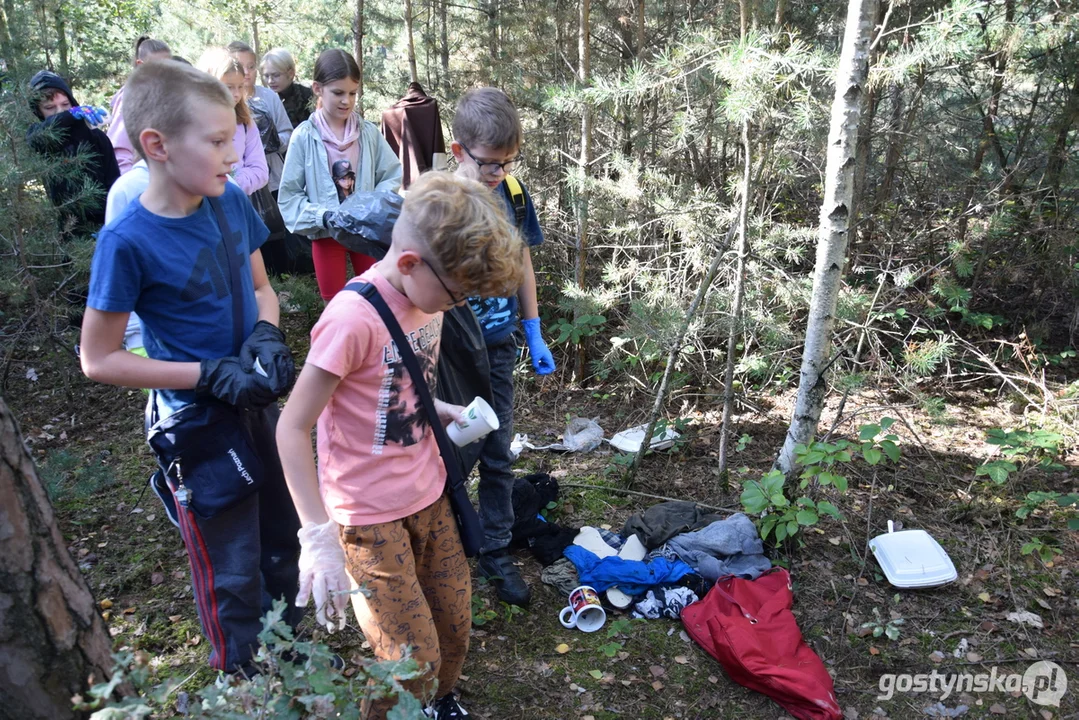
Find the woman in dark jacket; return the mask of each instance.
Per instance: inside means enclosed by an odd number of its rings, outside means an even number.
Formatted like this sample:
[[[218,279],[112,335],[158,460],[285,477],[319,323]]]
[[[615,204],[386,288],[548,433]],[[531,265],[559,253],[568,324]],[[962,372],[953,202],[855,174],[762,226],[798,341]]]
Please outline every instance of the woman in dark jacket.
[[[273,49],[263,56],[261,67],[263,83],[269,88],[278,94],[294,127],[298,127],[301,122],[307,120],[314,108],[312,90],[308,87],[295,82],[296,69],[293,57],[286,49]]]

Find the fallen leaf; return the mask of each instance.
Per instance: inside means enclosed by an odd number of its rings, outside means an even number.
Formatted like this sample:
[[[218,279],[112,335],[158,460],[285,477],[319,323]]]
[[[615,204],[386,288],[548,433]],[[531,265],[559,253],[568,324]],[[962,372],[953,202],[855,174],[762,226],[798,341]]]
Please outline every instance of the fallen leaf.
[[[113,602],[108,599],[104,599],[100,601],[99,605],[102,610],[107,610],[113,606]]]
[[[159,572],[153,572],[151,575],[151,585],[155,586],[163,583],[165,579],[163,573]]]
[[[128,615],[133,614],[137,611],[135,607],[128,607],[123,610],[123,613]]]
[[[37,382],[39,378],[37,373],[34,368],[28,368],[25,374],[26,379],[32,382]]]
[[[842,538],[838,536],[827,539],[829,543],[835,546],[839,546],[842,542]]]
[[[689,664],[689,659],[685,656],[679,655],[674,658],[676,663],[683,664]]]
[[[556,646],[555,651],[560,654],[564,654],[568,653],[570,649],[569,645],[565,643],[562,643]]]
[[[1041,717],[1045,720],[1052,720],[1054,716],[1052,712],[1044,709],[1040,711]]]
[[[984,582],[989,578],[989,574],[988,569],[982,568],[974,572],[974,578],[979,581]]]
[[[657,680],[653,682],[652,681],[651,685],[654,690],[658,691],[662,690],[665,686],[661,681]]]
[[[866,586],[870,583],[869,582],[866,578],[862,577],[858,577],[856,581],[856,584],[860,586]]]
[[[987,592],[983,592],[978,594],[978,598],[981,602],[985,603],[989,603],[991,600],[991,595]]]
[[[944,654],[939,651],[935,651],[929,655],[929,659],[933,662],[938,664],[942,662],[945,658]]]
[[[876,647],[874,646],[870,646],[869,651],[871,655],[875,656],[879,655],[881,651]]]
[[[594,670],[590,670],[588,674],[595,679],[600,680],[603,676],[603,672],[597,669],[592,669]]]
[[[969,662],[976,663],[981,662],[983,658],[980,654],[973,652],[969,652],[966,654],[966,658]]]
[[[1051,610],[1052,606],[1046,601],[1040,598],[1036,598],[1036,601],[1040,607],[1047,610]]]
[[[183,617],[182,615],[171,615],[167,617],[169,621],[174,624],[180,621]]]
[[[1003,715],[1007,714],[1006,708],[1002,704],[996,703],[991,705],[989,709],[990,713],[998,715]]]
[[[1054,587],[1046,586],[1041,589],[1045,595],[1049,597],[1055,597],[1061,595],[1062,591]]]
[[[718,682],[718,677],[714,675],[710,675],[708,678],[708,681],[713,684],[719,683]]]
[[[102,614],[102,619],[106,621],[110,619],[111,615],[111,611],[104,611]]]
[[[849,706],[843,710],[843,714],[844,720],[858,720],[860,714],[858,710],[853,706]]]
[[[172,577],[177,580],[182,580],[186,578],[186,572],[181,570],[177,570],[172,573]]]
[[[193,646],[199,645],[202,639],[201,635],[195,635],[187,640],[186,644]]]
[[[347,667],[343,672],[344,677],[349,678],[356,674],[358,668],[352,667]]]
[[[1038,658],[1038,651],[1034,648],[1027,648],[1021,651],[1021,652],[1025,654],[1031,658]]]
[[[649,669],[651,674],[655,677],[662,677],[665,673],[665,669],[661,666],[656,665],[652,665]]]

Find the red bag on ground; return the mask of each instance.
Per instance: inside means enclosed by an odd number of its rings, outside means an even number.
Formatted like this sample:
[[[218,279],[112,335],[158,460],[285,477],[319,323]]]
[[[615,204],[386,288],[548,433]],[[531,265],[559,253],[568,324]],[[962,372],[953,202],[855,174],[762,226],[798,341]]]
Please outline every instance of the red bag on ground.
[[[682,613],[681,618],[689,635],[720,663],[734,681],[771,698],[799,720],[841,720],[843,716],[835,697],[833,681],[819,657],[804,641],[792,611],[793,595],[788,572],[780,567],[752,581],[733,577],[721,578],[703,600],[687,606]]]

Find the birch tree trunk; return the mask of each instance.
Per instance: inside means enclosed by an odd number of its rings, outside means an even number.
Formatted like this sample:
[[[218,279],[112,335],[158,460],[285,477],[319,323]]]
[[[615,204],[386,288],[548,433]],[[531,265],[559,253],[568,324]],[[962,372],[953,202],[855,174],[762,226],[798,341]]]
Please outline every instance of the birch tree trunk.
[[[68,552],[49,503],[13,417],[5,403],[0,398],[0,647],[0,697],[4,698],[0,716],[32,720],[55,720],[79,716],[72,709],[72,696],[85,691],[90,675],[96,683],[107,680],[111,666],[111,641],[88,586]]]
[[[856,220],[853,216],[855,155],[860,118],[865,99],[870,45],[878,0],[849,0],[847,19],[839,65],[837,69],[828,143],[824,197],[821,210],[813,289],[810,305],[797,399],[792,421],[775,466],[787,475],[794,467],[794,446],[810,441],[816,432],[827,388],[824,375],[829,364],[835,311],[850,232]]]
[[[577,253],[575,268],[575,282],[581,290],[586,290],[586,277],[589,236],[589,190],[587,184],[587,179],[592,158],[592,109],[586,100],[582,103],[581,118],[581,137],[579,163],[579,175],[580,186],[578,190],[577,209],[578,218]],[[579,24],[578,49],[579,53],[578,82],[583,89],[590,83],[590,0],[579,0]],[[586,338],[581,338],[578,344],[573,378],[579,383],[584,379],[587,362]],[[575,324],[581,313],[579,309],[575,313]]]

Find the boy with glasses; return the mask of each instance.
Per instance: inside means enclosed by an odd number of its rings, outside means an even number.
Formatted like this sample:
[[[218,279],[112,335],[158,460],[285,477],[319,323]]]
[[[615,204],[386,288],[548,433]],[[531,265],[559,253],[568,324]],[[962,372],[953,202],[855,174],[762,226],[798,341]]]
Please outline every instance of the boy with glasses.
[[[500,424],[498,429],[486,436],[480,458],[479,513],[485,536],[478,564],[480,573],[495,583],[499,598],[507,603],[524,606],[530,601],[531,593],[508,551],[514,519],[512,503],[513,474],[510,446],[513,435],[512,419],[514,400],[513,370],[517,360],[516,322],[518,313],[536,374],[551,374],[555,368],[553,357],[543,339],[539,320],[535,277],[530,252],[526,250],[524,258],[524,281],[514,296],[491,298],[470,298],[470,303],[483,330],[489,359],[493,406]],[[514,205],[514,190],[506,179],[520,163],[521,125],[516,108],[504,92],[494,88],[477,88],[469,91],[460,99],[453,122],[451,151],[459,165],[459,173],[475,176],[495,193],[511,218],[516,218],[518,227],[527,245],[536,246],[544,241],[532,201],[526,190],[515,181],[514,185],[523,197],[521,212]]]
[[[367,590],[353,600],[358,621],[377,659],[401,659],[405,648],[426,670],[422,676],[402,683],[415,696],[433,700],[426,713],[437,720],[468,717],[451,692],[460,675],[468,648],[471,624],[471,577],[445,487],[447,475],[437,442],[410,375],[380,315],[362,294],[345,290],[332,298],[312,331],[310,353],[281,418],[276,437],[287,482],[301,520],[300,591],[296,604],[305,605],[313,593],[320,623],[344,622],[351,579]],[[426,173],[413,184],[394,228],[388,254],[358,278],[375,286],[400,325],[430,386],[434,385],[444,313],[471,295],[502,295],[520,285],[524,247],[518,235],[482,185],[447,173]],[[441,423],[457,420],[464,408],[434,400]],[[379,702],[366,718],[385,718],[390,702]],[[317,423],[317,468],[311,452],[311,428]]]

